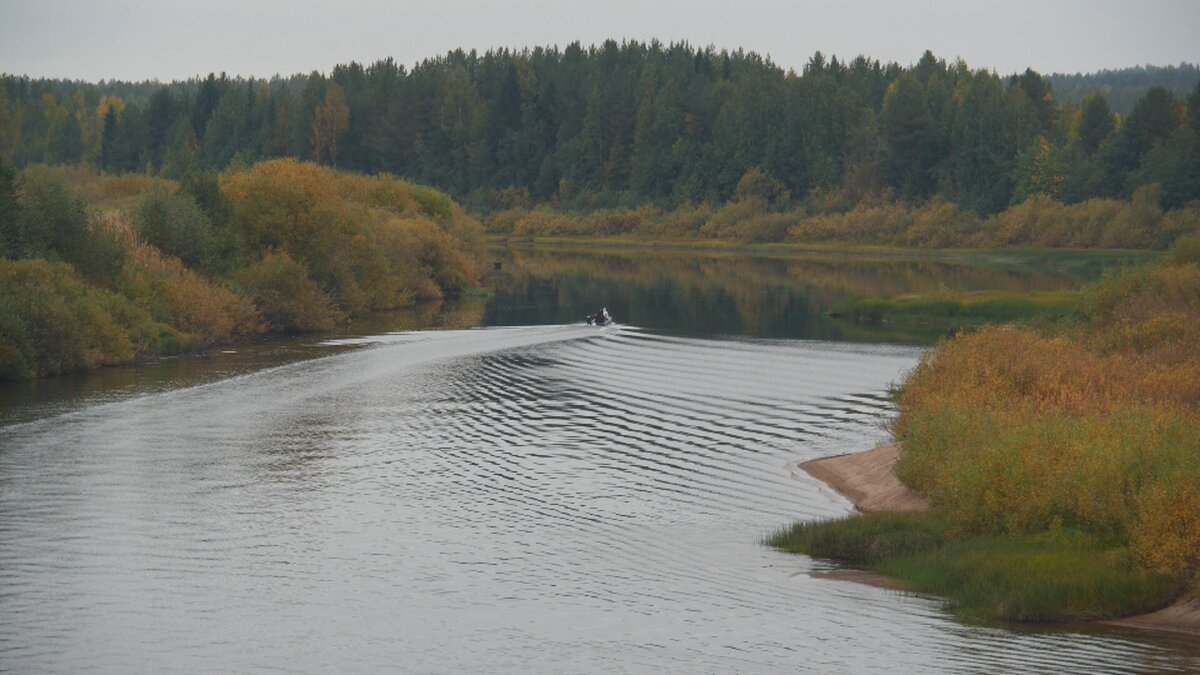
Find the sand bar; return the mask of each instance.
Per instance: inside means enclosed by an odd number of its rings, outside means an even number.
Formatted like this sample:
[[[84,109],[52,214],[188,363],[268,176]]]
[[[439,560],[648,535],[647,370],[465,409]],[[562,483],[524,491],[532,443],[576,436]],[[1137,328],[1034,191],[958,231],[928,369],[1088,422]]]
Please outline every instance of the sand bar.
[[[1200,638],[1200,600],[1183,599],[1161,610],[1152,613],[1102,622],[1110,625],[1175,633]]]
[[[878,447],[868,451],[812,460],[801,464],[800,468],[828,485],[851,501],[858,510],[865,513],[880,512],[918,512],[928,510],[929,506],[928,500],[904,486],[894,475],[893,468],[900,452],[898,443]]]

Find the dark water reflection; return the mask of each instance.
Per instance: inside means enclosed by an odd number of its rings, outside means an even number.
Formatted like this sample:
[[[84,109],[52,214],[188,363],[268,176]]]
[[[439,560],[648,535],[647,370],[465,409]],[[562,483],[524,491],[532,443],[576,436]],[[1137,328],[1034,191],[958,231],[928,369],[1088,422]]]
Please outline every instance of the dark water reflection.
[[[1074,289],[1124,260],[1121,256],[1087,254],[990,256],[982,254],[953,261],[878,256],[833,254],[776,256],[729,253],[668,251],[631,251],[607,252],[510,247],[493,250],[493,260],[501,267],[486,279],[491,295],[484,318],[487,326],[572,323],[604,304],[620,322],[677,334],[799,338],[841,341],[930,344],[946,331],[855,324],[827,317],[828,310],[849,297],[877,297],[942,289],[1028,291]]]
[[[328,334],[266,341],[140,365],[26,382],[0,383],[0,424],[28,420],[68,410],[87,402],[101,402],[199,384],[355,347],[352,337],[410,330],[575,323],[604,303],[620,323],[678,335],[808,339],[877,343],[932,344],[946,331],[852,323],[829,318],[826,312],[838,302],[850,296],[887,296],[899,293],[951,289],[1056,290],[1074,287],[1125,261],[1126,256],[1082,253],[1050,255],[1010,253],[974,256],[954,261],[858,255],[764,255],[695,251],[599,251],[502,247],[491,250],[490,259],[501,266],[483,281],[488,297],[475,296],[369,317]]]

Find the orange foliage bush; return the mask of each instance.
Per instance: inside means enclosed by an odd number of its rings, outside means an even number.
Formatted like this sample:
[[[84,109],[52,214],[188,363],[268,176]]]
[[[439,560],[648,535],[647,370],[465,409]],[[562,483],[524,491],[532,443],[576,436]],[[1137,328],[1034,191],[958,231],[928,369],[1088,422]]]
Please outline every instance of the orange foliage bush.
[[[1053,333],[1009,326],[991,327],[950,340],[925,356],[905,385],[894,430],[906,448],[896,470],[903,481],[932,498],[960,528],[971,531],[1036,532],[1068,524],[1129,540],[1141,563],[1162,572],[1181,574],[1200,565],[1200,354],[1200,269],[1192,265],[1135,269],[1109,277],[1084,295],[1078,325]]]
[[[176,258],[167,256],[147,244],[137,244],[130,250],[117,283],[120,290],[136,304],[146,310],[157,320],[176,327],[192,336],[194,346],[205,346],[228,341],[263,332],[257,311],[249,300],[191,271]]]
[[[222,188],[234,205],[236,234],[253,275],[279,280],[282,269],[301,269],[343,312],[353,315],[410,304],[413,300],[457,294],[477,281],[483,246],[482,228],[442,193],[388,176],[360,176],[290,159],[261,163],[246,172],[222,176]],[[285,254],[298,268],[276,262],[257,268],[273,253]],[[323,320],[290,322],[294,330],[303,325],[323,325]],[[313,308],[321,316],[321,307]]]

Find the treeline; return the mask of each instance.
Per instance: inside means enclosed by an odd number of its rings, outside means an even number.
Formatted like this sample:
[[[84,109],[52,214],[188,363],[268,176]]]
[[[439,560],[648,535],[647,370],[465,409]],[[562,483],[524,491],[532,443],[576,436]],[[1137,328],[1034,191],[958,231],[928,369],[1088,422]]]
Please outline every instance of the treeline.
[[[1058,100],[1078,103],[1095,92],[1103,93],[1114,111],[1123,114],[1129,114],[1136,102],[1152,87],[1162,87],[1185,99],[1200,80],[1200,65],[1182,63],[1177,66],[1157,66],[1149,65],[1115,69],[1106,69],[1090,73],[1056,73],[1046,76]]]
[[[246,339],[262,334],[326,330],[342,319],[457,294],[477,282],[483,230],[443,193],[386,176],[366,177],[290,160],[276,160],[222,175],[196,174],[180,182],[137,176],[108,177],[81,169],[28,168],[18,174],[0,164],[0,379],[38,376],[110,365]]]
[[[697,49],[685,44],[606,42],[600,46],[448,53],[408,68],[391,61],[336,66],[331,73],[259,81],[214,77],[164,84],[95,84],[5,76],[0,91],[0,155],[18,166],[85,162],[111,173],[136,172],[175,178],[280,157],[294,157],[371,174],[386,172],[442,188],[476,209],[489,210],[551,202],[562,208],[583,210],[650,203],[663,207],[728,201],[747,172],[757,170],[775,179],[795,203],[836,192],[847,204],[880,194],[918,205],[936,197],[974,214],[989,215],[1037,194],[1069,204],[1096,198],[1128,198],[1142,185],[1160,184],[1163,208],[1172,209],[1200,197],[1200,87],[1185,98],[1163,87],[1150,88],[1125,115],[1115,114],[1103,93],[1090,94],[1077,103],[1057,100],[1048,79],[1031,70],[1009,78],[939,59],[928,52],[911,68],[861,57],[845,62],[815,54],[800,73],[785,70],[753,52]]]

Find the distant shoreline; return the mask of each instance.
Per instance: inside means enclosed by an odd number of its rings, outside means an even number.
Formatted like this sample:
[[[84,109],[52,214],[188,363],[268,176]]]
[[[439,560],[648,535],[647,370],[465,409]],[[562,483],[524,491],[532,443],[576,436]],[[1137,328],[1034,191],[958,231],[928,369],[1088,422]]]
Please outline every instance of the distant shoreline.
[[[927,248],[833,240],[753,243],[727,239],[709,239],[686,237],[661,237],[630,235],[603,235],[513,236],[509,234],[490,232],[485,238],[489,246],[518,249],[645,251],[650,252],[691,252],[709,254],[727,254],[787,257],[808,256],[854,257],[870,259],[902,259],[941,260],[955,262],[995,259],[1007,262],[1015,255],[1052,255],[1086,257],[1109,257],[1157,259],[1163,256],[1162,251],[1134,248],[1055,247],[1016,245],[993,247],[959,247]]]
[[[894,443],[863,451],[807,461],[797,466],[852,502],[856,509],[862,513],[899,512],[922,512],[930,509],[929,501],[900,483],[894,473],[894,466],[901,450],[900,444]],[[1181,598],[1166,608],[1147,614],[1096,622],[1107,625],[1200,637],[1200,599]],[[884,588],[900,588],[890,577],[867,571],[840,570],[832,572],[813,573],[814,577],[857,582]]]

